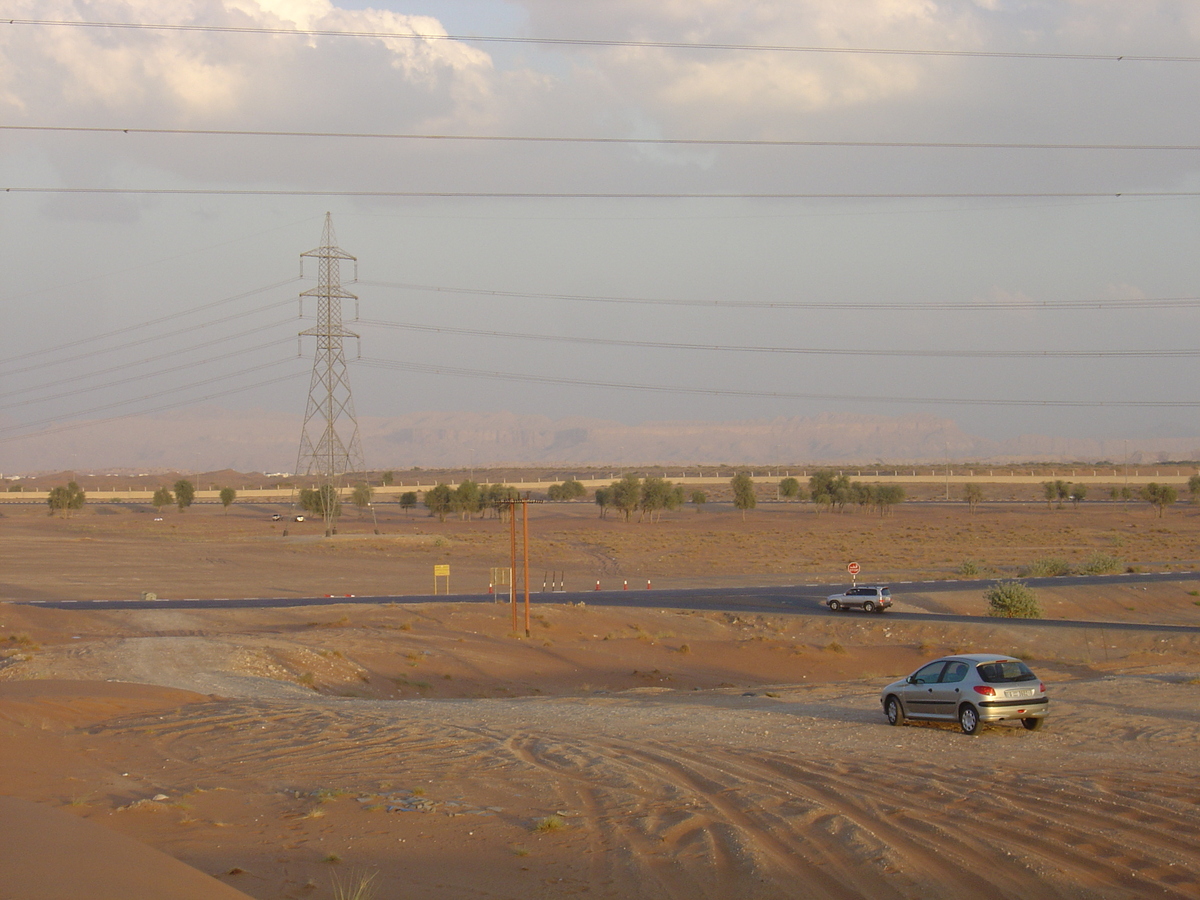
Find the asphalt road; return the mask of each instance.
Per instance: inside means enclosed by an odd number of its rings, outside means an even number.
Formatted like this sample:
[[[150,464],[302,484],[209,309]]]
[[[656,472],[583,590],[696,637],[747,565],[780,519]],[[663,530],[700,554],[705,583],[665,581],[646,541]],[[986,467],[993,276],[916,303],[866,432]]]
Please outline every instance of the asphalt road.
[[[539,592],[531,594],[531,602],[577,603],[588,602],[603,606],[833,616],[823,603],[825,597],[850,585],[803,584],[787,586],[625,591]],[[344,604],[412,604],[433,602],[492,603],[498,598],[488,594],[450,595],[356,596],[294,598],[92,601],[30,601],[24,604],[66,609],[85,607],[89,609],[198,609],[281,608]],[[1166,572],[1096,576],[1069,576],[1022,579],[1033,588],[1191,581],[1200,581],[1200,572]],[[1200,633],[1200,626],[1039,619],[1035,620],[1011,619],[1006,624],[1079,628],[1105,628],[1109,630]],[[955,591],[985,590],[995,579],[892,582],[893,597]],[[981,618],[932,612],[910,613],[889,611],[880,617],[867,617],[878,622],[889,620],[958,623],[978,622]],[[862,612],[847,612],[835,614],[865,616]]]

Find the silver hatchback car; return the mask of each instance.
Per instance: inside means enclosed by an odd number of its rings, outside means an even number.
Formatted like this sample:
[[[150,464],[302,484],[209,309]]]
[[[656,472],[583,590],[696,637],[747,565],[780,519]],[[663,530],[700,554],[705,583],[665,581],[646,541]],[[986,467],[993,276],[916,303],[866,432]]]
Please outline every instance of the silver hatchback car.
[[[883,689],[880,700],[890,725],[903,725],[906,719],[938,721],[958,721],[963,733],[974,735],[981,724],[1017,718],[1027,730],[1039,730],[1048,714],[1049,702],[1044,684],[1020,659],[994,654],[964,654],[944,657],[924,665],[904,679],[894,682]]]

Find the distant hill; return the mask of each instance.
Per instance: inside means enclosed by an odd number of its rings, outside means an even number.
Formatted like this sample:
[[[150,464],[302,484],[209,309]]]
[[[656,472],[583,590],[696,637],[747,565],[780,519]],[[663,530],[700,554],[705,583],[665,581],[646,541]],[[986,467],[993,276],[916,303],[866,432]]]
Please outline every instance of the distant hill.
[[[362,417],[360,427],[368,465],[373,469],[454,466],[655,464],[726,465],[941,462],[947,458],[983,462],[1123,459],[1124,440],[1067,439],[1028,434],[999,442],[963,432],[953,420],[926,415],[896,417],[844,414],[719,422],[663,421],[632,425],[579,417],[563,419],[507,413],[427,412],[389,418]],[[81,428],[37,435],[0,445],[0,474],[53,471],[148,470],[209,471],[228,468],[240,471],[290,472],[295,468],[301,417],[263,410],[236,411],[204,407],[158,415],[98,421]],[[1131,462],[1200,458],[1199,437],[1130,439],[1128,446]]]

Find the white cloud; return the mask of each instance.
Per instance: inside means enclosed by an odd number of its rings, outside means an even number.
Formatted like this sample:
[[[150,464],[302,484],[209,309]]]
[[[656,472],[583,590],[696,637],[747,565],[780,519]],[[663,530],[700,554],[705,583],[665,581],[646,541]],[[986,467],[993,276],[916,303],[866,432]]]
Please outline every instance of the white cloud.
[[[350,38],[233,35],[59,27],[10,26],[0,34],[0,93],[10,110],[25,112],[43,123],[68,120],[75,125],[83,114],[95,119],[105,112],[141,117],[137,125],[159,125],[208,117],[206,123],[219,128],[223,117],[256,116],[277,122],[321,110],[296,103],[295,88],[316,87],[307,99],[368,107],[379,99],[354,93],[387,77],[390,97],[405,91],[428,95],[424,104],[444,110],[478,106],[491,91],[491,61],[486,53],[458,42],[385,39],[371,42]],[[89,3],[88,20],[416,33],[445,33],[437,20],[382,11],[340,9],[323,0],[177,0],[150,3],[129,0]],[[78,19],[77,5],[66,0],[26,0],[12,4],[6,13],[15,18]],[[335,97],[338,84],[344,88],[343,96]]]

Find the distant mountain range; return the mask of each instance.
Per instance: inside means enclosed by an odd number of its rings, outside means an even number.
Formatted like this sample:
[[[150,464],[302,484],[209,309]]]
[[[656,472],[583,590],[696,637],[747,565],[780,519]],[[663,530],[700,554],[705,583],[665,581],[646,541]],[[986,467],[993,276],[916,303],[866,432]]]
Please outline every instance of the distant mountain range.
[[[1125,440],[1070,439],[1029,434],[999,441],[964,433],[953,420],[924,415],[894,417],[844,414],[718,422],[666,421],[631,424],[577,417],[563,419],[506,413],[426,412],[389,418],[361,417],[360,430],[369,468],[388,469],[520,465],[613,465],[674,464],[711,465],[924,463],[956,460],[981,462],[1122,460],[1127,449]],[[0,475],[54,471],[149,470],[208,471],[227,468],[241,471],[290,472],[295,468],[301,421],[299,416],[261,410],[238,411],[203,407],[159,415],[95,421],[85,427],[42,433],[0,445]],[[1152,437],[1127,441],[1130,463],[1200,458],[1199,437]]]

